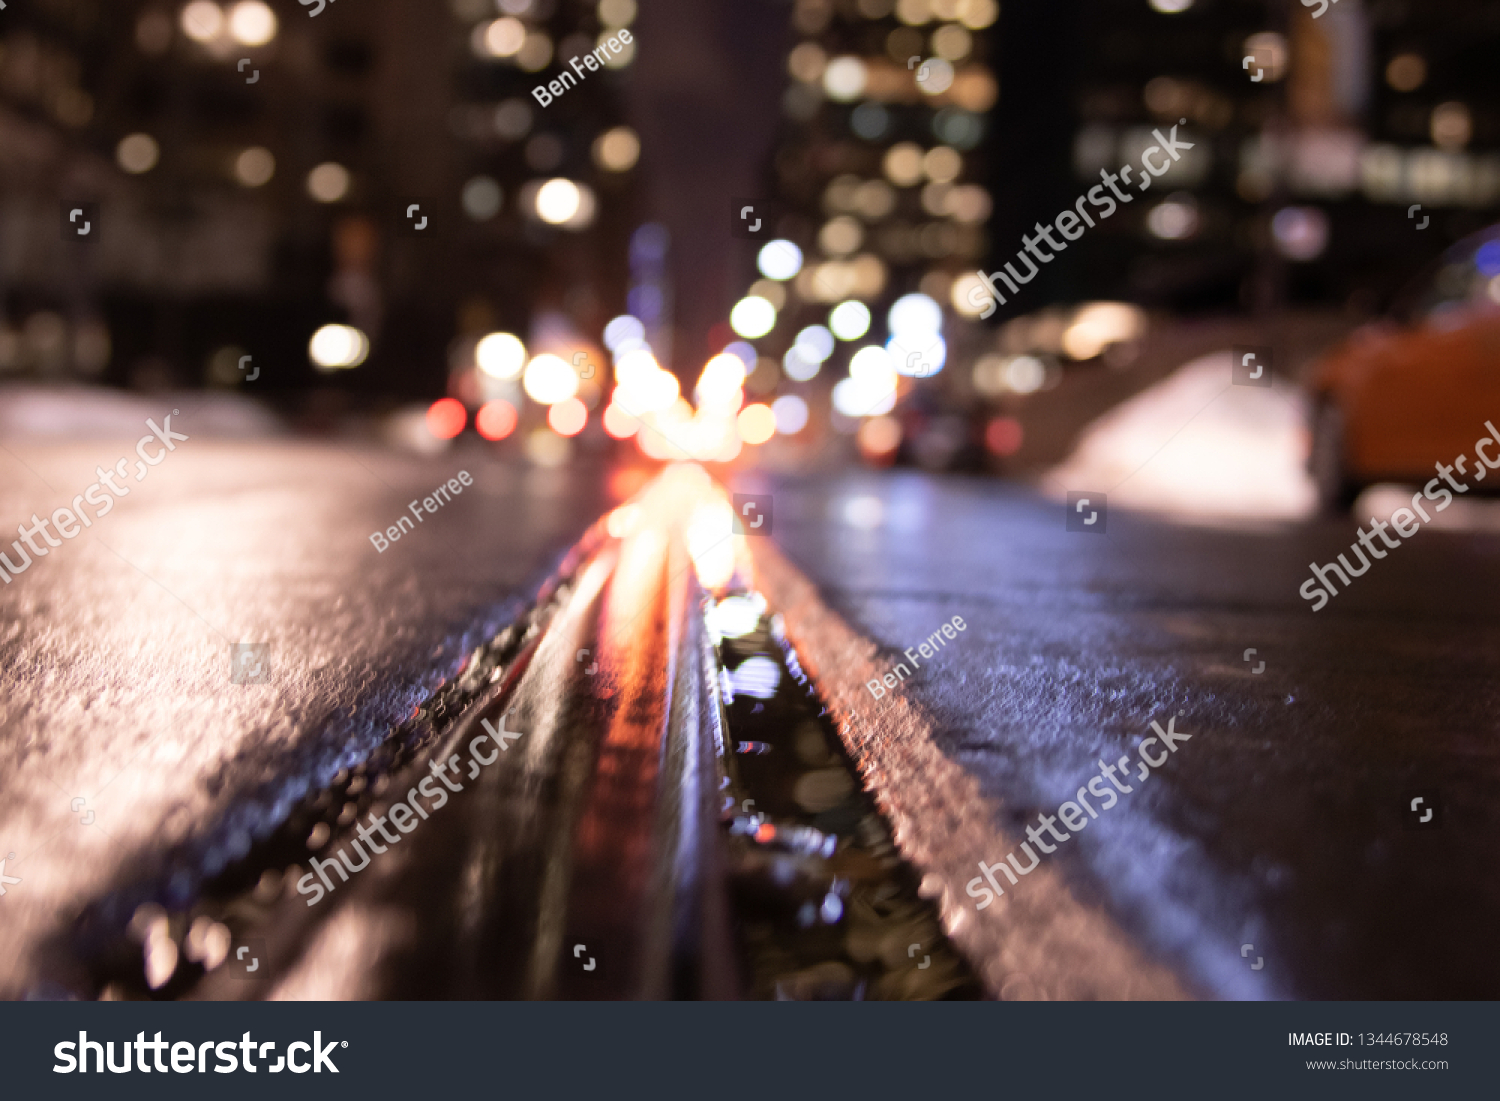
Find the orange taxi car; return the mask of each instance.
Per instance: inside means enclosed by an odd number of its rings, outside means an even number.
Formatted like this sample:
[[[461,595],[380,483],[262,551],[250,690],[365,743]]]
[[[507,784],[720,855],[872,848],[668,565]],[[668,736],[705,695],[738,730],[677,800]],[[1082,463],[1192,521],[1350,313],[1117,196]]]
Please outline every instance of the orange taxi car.
[[[1498,224],[1458,242],[1399,295],[1389,317],[1358,329],[1317,363],[1309,379],[1312,396],[1312,443],[1308,465],[1322,505],[1331,510],[1347,508],[1364,486],[1383,481],[1426,483],[1434,476],[1435,465],[1470,450],[1486,421],[1500,423],[1500,228]]]

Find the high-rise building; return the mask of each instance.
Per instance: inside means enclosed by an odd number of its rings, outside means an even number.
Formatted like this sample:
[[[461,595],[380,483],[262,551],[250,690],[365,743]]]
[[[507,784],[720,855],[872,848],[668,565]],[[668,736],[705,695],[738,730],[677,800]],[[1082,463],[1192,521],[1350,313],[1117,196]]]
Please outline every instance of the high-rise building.
[[[0,22],[0,144],[9,162],[0,182],[6,248],[0,250],[0,370],[78,375],[133,385],[239,385],[244,355],[253,358],[261,393],[318,387],[415,397],[442,391],[449,371],[484,330],[503,327],[527,336],[536,315],[595,332],[624,299],[637,139],[617,110],[621,74],[633,58],[634,0],[486,0],[269,3],[255,0],[41,0],[8,8]],[[325,323],[347,323],[365,335],[319,369],[309,359],[310,334]],[[58,205],[96,204],[96,237],[71,241],[58,227]]]
[[[1070,299],[1125,297],[1146,305],[1184,309],[1263,309],[1282,304],[1334,307],[1370,305],[1432,257],[1437,245],[1487,224],[1500,204],[1500,173],[1490,56],[1497,30],[1484,5],[1461,0],[1416,4],[1398,0],[1319,0],[1283,5],[1251,0],[1074,0],[1079,31],[1063,64],[1077,74],[1068,105],[1076,114],[1071,155],[1075,189],[1140,158],[1157,129],[1179,124],[1195,147],[1126,213],[1090,236],[1058,271]],[[1437,232],[1419,235],[1407,210],[1420,203]]]
[[[761,358],[747,385],[753,394],[794,394],[819,407],[831,398],[835,426],[862,424],[858,441],[867,454],[890,456],[900,441],[900,428],[888,417],[897,399],[946,386],[942,372],[951,359],[962,358],[978,332],[967,320],[978,312],[963,299],[974,269],[989,250],[985,227],[993,204],[983,181],[986,114],[996,101],[997,81],[989,63],[989,32],[1000,12],[993,0],[797,0],[791,15],[795,38],[788,54],[783,126],[764,187],[774,234],[753,253],[759,271],[746,274],[745,297],[730,319],[738,335],[753,341]]]

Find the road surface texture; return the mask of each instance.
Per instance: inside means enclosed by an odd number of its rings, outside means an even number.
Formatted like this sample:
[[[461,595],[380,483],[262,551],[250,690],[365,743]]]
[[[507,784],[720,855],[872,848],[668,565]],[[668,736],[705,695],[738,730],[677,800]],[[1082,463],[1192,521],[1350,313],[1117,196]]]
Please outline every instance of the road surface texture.
[[[54,511],[97,481],[96,468],[130,455],[117,506],[0,588],[0,847],[8,883],[0,903],[0,990],[8,997],[59,992],[42,981],[71,980],[73,960],[49,958],[46,946],[83,908],[120,886],[169,872],[173,847],[202,841],[201,865],[221,866],[241,855],[300,780],[354,763],[370,750],[474,645],[522,610],[563,552],[607,506],[601,472],[551,470],[497,462],[479,450],[421,459],[368,447],[192,438],[136,482],[134,437],[79,443],[6,439],[0,521],[8,527]],[[462,469],[473,482],[380,553],[368,536],[389,527]],[[269,644],[262,683],[231,684],[230,646],[242,642]],[[187,870],[171,889],[191,894],[197,879]],[[176,417],[171,430],[196,436],[193,419]]]
[[[757,585],[786,615],[786,629],[843,725],[854,756],[887,808],[902,847],[928,874],[948,929],[1003,997],[1482,998],[1500,991],[1500,955],[1491,944],[1500,913],[1500,722],[1495,719],[1500,650],[1499,537],[1428,529],[1392,551],[1318,614],[1297,594],[1312,562],[1330,562],[1354,540],[1356,520],[1204,527],[1111,509],[1103,533],[1065,530],[1063,504],[1001,482],[868,472],[734,487],[774,493],[774,534],[754,541]],[[1176,719],[1170,754],[1143,781],[1119,772],[1130,791],[1041,859],[1041,864],[983,910],[979,863],[1003,860],[1048,815],[1125,753],[1136,768],[1138,746]],[[927,657],[914,649],[957,614],[967,628]],[[916,665],[879,699],[865,684],[903,663]]]
[[[1065,530],[1063,505],[1005,483],[889,472],[736,487],[774,491],[767,534],[729,535],[726,503],[700,474],[672,473],[620,508],[633,484],[599,469],[549,470],[502,464],[478,449],[422,459],[350,445],[196,439],[178,445],[107,514],[0,588],[5,714],[0,745],[0,992],[12,997],[791,997],[1420,998],[1493,996],[1500,977],[1486,938],[1497,917],[1495,786],[1496,535],[1430,530],[1400,546],[1318,614],[1296,594],[1308,567],[1348,549],[1352,521],[1205,527],[1112,509],[1102,533]],[[23,523],[68,503],[134,440],[63,444],[9,440],[3,514]],[[463,487],[380,551],[370,541],[451,478]],[[1039,819],[1077,797],[1090,811],[1086,829],[1036,835]],[[268,643],[251,679],[231,684],[230,645]],[[380,813],[401,833],[360,850]],[[338,852],[359,853],[344,872],[311,873]],[[957,617],[963,624],[931,652],[916,650]],[[1119,798],[1099,800],[1106,765]],[[390,810],[404,792],[419,819]]]
[[[25,997],[275,999],[440,998],[924,998],[981,996],[982,984],[944,935],[918,873],[901,858],[770,610],[731,584],[745,556],[726,497],[699,468],[671,469],[628,504],[612,509],[582,480],[628,489],[632,473],[516,471],[475,451],[419,461],[362,449],[185,441],[175,463],[144,471],[98,544],[59,542],[56,574],[50,552],[12,580],[12,593],[48,595],[60,609],[45,646],[24,629],[43,617],[36,603],[17,606],[12,655],[5,830],[12,884],[0,899],[7,993]],[[88,475],[79,460],[103,446],[30,445],[14,456],[49,494]],[[229,664],[228,639],[249,637],[269,644],[249,668]],[[118,675],[97,649],[136,655],[152,675]],[[386,529],[384,551],[367,537],[417,500],[427,517]],[[9,502],[18,512],[51,506],[35,491]],[[719,612],[704,585],[727,599]]]

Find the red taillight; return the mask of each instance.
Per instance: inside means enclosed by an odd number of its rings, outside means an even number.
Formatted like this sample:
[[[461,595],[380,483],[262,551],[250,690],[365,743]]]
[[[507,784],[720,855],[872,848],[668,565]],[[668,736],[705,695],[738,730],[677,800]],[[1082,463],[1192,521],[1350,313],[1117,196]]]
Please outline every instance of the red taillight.
[[[426,414],[427,427],[437,439],[452,439],[462,432],[467,422],[467,411],[461,402],[452,398],[442,398],[434,402],[429,408]]]

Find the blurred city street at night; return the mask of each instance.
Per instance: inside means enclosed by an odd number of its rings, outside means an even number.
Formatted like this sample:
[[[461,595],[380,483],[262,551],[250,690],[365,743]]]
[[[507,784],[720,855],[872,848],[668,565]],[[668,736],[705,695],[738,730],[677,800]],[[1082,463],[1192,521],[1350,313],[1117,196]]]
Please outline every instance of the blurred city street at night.
[[[11,0],[0,24],[0,527],[0,724],[0,997],[15,1000],[1492,1000],[1500,990],[1496,682],[1500,664],[1500,218],[1500,15],[1472,0],[775,0]]]

